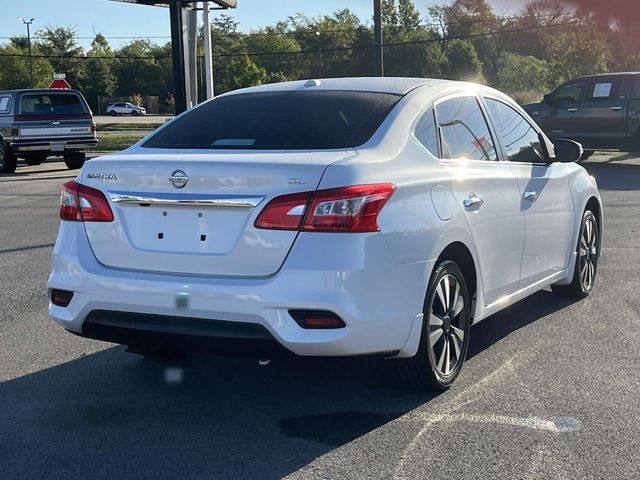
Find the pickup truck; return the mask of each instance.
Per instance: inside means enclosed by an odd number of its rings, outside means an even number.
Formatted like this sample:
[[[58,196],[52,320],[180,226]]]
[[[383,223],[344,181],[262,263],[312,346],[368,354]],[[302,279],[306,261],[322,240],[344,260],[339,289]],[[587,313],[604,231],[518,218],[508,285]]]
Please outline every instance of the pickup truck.
[[[70,169],[81,168],[85,160],[85,150],[97,145],[96,129],[91,110],[81,94],[74,90],[46,89],[0,91],[0,173],[11,173],[15,171],[18,158],[23,158],[28,165],[36,165],[42,163],[49,155],[63,155],[66,166]]]
[[[581,77],[566,82],[545,96],[542,102],[527,105],[523,107],[552,140],[564,138],[576,141],[582,144],[585,152],[583,159],[589,157],[596,149],[603,150],[640,151],[640,72],[605,74]]]

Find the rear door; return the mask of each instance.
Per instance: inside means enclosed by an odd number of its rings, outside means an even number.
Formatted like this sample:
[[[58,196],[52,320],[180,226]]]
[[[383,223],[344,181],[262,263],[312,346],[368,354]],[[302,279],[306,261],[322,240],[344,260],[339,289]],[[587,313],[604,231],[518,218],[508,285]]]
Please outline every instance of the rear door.
[[[586,100],[579,105],[580,110],[577,114],[584,125],[584,136],[582,140],[585,147],[602,148],[618,148],[624,146],[626,140],[627,99],[629,95],[629,87],[626,77],[620,76],[613,76],[609,77],[596,77],[589,86]]]
[[[567,267],[573,239],[574,212],[572,195],[569,187],[566,165],[558,162],[549,165],[545,163],[545,159],[538,132],[524,116],[509,105],[496,98],[484,97],[484,102],[506,156],[507,164],[517,176],[519,205],[524,214],[526,230],[521,270],[521,288],[527,287]]]
[[[489,305],[519,289],[520,267],[524,244],[524,217],[520,207],[520,196],[516,176],[506,163],[499,161],[494,141],[477,98],[473,96],[457,96],[443,99],[435,103],[436,118],[441,144],[442,163],[452,179],[452,190],[472,232],[482,276],[485,304]]]

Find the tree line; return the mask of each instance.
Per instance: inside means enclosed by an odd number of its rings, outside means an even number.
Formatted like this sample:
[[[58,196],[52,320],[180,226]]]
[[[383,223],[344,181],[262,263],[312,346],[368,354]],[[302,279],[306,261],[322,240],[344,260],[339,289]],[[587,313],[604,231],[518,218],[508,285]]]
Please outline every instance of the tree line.
[[[460,79],[485,83],[507,92],[521,102],[534,101],[560,82],[580,75],[627,70],[640,70],[640,51],[617,25],[585,10],[566,10],[555,0],[534,0],[517,14],[500,15],[484,0],[452,0],[448,5],[428,7],[428,16],[423,19],[412,0],[382,0],[382,17],[384,39],[385,75]],[[299,14],[252,32],[240,32],[238,23],[226,15],[216,16],[212,26],[213,50],[216,93],[258,84],[306,78],[374,75],[374,34],[370,19],[365,21],[346,8],[329,15],[313,18]],[[33,67],[36,87],[47,87],[54,73],[64,73],[73,87],[80,89],[95,110],[98,96],[158,95],[165,110],[173,107],[173,85],[170,43],[159,44],[147,39],[134,39],[114,50],[105,35],[98,33],[87,50],[80,47],[75,29],[67,27],[48,27],[37,32],[33,42]],[[27,37],[14,37],[0,47],[0,89],[27,88],[30,84]],[[198,48],[200,68],[205,64],[201,37]]]

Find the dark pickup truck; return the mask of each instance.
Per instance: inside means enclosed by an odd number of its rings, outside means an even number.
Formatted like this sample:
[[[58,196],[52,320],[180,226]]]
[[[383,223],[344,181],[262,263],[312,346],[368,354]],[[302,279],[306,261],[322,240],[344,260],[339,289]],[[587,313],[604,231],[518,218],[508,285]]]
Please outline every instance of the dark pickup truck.
[[[640,72],[606,74],[583,77],[567,81],[545,96],[542,102],[525,105],[524,108],[552,140],[563,138],[574,140],[582,144],[585,151],[584,159],[588,157],[597,149],[607,150],[640,151]]]
[[[85,150],[97,145],[96,129],[91,111],[82,95],[74,90],[45,89],[39,90],[23,90],[0,91],[0,173],[11,173],[15,171],[18,158],[23,158],[28,165],[35,165],[42,163],[49,155],[62,155],[68,168],[75,169],[82,167],[85,160]]]

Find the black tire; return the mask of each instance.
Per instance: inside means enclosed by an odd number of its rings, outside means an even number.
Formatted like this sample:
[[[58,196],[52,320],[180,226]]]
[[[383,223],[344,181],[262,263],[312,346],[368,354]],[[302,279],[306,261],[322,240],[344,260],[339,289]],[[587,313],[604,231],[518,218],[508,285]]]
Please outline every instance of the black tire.
[[[25,155],[24,159],[28,166],[33,166],[42,164],[47,158],[49,154],[42,152],[40,153],[33,153]]]
[[[86,156],[85,152],[69,152],[64,154],[64,161],[68,169],[73,170],[82,168],[85,162]]]
[[[117,112],[113,110],[112,109],[109,113],[109,115],[114,116],[114,117],[117,116]]]
[[[580,161],[582,161],[586,160],[592,156],[596,152],[593,150],[584,150],[582,155],[580,159]]]
[[[139,114],[140,113],[136,110],[132,110],[131,115],[134,116],[138,116]]]
[[[600,242],[599,229],[597,219],[593,211],[587,209],[583,215],[576,250],[576,261],[572,281],[569,285],[552,285],[552,291],[557,294],[562,296],[579,299],[586,298],[591,292],[595,283],[597,271],[598,262],[600,255]]]
[[[2,139],[0,139],[0,173],[14,173],[16,169],[17,165],[17,159],[13,153],[6,145]]]
[[[454,261],[444,260],[436,267],[431,277],[423,309],[424,319],[420,342],[417,354],[412,358],[396,360],[397,371],[402,380],[411,386],[424,390],[446,390],[456,379],[463,365],[469,344],[470,324],[470,299],[464,275],[458,265]]]

